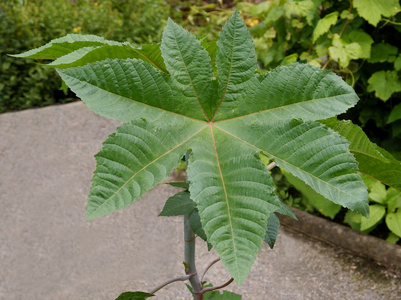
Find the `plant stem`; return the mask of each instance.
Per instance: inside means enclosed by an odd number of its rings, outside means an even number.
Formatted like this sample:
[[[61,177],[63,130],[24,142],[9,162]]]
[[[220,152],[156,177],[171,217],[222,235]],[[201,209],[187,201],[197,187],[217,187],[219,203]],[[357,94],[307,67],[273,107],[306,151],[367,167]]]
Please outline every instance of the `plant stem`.
[[[206,292],[212,291],[224,288],[225,287],[232,283],[235,280],[232,278],[225,283],[219,286],[214,287],[210,287],[202,289],[200,292],[197,293],[204,295],[203,294]]]
[[[184,253],[186,270],[186,274],[194,274],[189,279],[192,289],[194,297],[192,298],[195,300],[203,300],[203,294],[198,294],[198,292],[202,290],[202,286],[196,271],[195,256],[195,234],[192,229],[190,223],[190,214],[186,214],[184,217]],[[186,166],[188,169],[188,159],[191,151],[187,151],[185,156]]]
[[[153,289],[153,290],[148,293],[153,294],[155,293],[169,284],[178,281],[185,281],[191,278],[195,274],[189,274],[185,275],[173,278],[166,281],[157,287]]]
[[[202,275],[201,276],[200,281],[202,282],[206,273],[210,268],[211,267],[216,263],[221,260],[219,259],[221,258],[216,258],[218,259],[213,260],[205,269]]]
[[[267,170],[269,171],[273,169],[276,165],[276,164],[277,163],[273,162],[268,165],[267,166]]]
[[[340,38],[344,32],[345,28],[346,28],[349,22],[349,18],[348,17],[344,24],[339,34]],[[353,8],[353,3],[351,0],[350,6],[348,12],[351,13]]]
[[[195,293],[199,292],[202,288],[201,283],[197,274],[195,262],[195,235],[191,227],[189,219],[189,214],[184,216],[184,228],[185,256],[186,274],[194,274],[189,279],[194,295],[194,300],[198,300],[203,299],[203,296]]]

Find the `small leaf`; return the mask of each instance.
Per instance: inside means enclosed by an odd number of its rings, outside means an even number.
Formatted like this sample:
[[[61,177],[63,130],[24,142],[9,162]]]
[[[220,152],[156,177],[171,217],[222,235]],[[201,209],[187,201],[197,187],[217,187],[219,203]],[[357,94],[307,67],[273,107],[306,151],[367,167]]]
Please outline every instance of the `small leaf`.
[[[398,191],[393,188],[388,188],[386,197],[387,195],[388,212],[391,213],[395,212],[396,209],[401,208],[401,192]]]
[[[224,290],[222,295],[219,291],[216,291],[206,292],[203,299],[206,300],[241,300],[242,298],[242,296],[233,292],[228,291]]]
[[[394,62],[396,58],[397,52],[398,54],[398,48],[387,43],[381,43],[373,45],[371,52],[370,58],[368,60],[369,63],[377,63],[390,62]]]
[[[193,210],[190,216],[190,224],[193,232],[203,240],[207,242],[207,237],[202,227],[201,221],[199,216],[199,212],[196,208],[195,210]],[[212,247],[209,247],[209,251],[210,249]],[[210,245],[209,243],[208,246]]]
[[[380,222],[382,220],[386,213],[386,211],[385,207],[381,205],[376,204],[374,205],[370,205],[369,208],[370,214],[370,218],[368,219],[364,217],[361,218],[361,222],[360,229],[363,232],[369,232],[375,228]]]
[[[262,14],[266,13],[270,10],[271,6],[271,3],[268,1],[264,2],[259,3],[251,8],[250,12],[253,16],[257,17],[261,15]]]
[[[375,96],[379,98],[385,102],[391,97],[393,93],[401,91],[401,82],[398,76],[397,71],[384,70],[373,73],[372,76],[368,79],[368,83],[367,92],[375,92]]]
[[[371,45],[372,45],[374,41],[371,36],[362,30],[360,29],[356,29],[343,36],[344,41],[345,41],[349,44],[353,42],[354,42],[358,43],[361,47],[362,52],[361,53],[359,57],[360,58],[362,58],[367,59],[371,57]]]
[[[313,35],[313,43],[315,43],[318,38],[325,33],[329,31],[330,27],[336,23],[339,15],[338,11],[336,11],[331,13],[326,15],[326,16],[319,20],[314,30]]]
[[[401,71],[401,56],[400,54],[394,62],[394,66],[395,70],[399,71],[400,69]]]
[[[348,210],[345,215],[344,219],[344,223],[348,224],[353,229],[358,231],[362,231],[360,229],[362,216],[359,214],[353,211]]]
[[[355,230],[362,231],[360,232],[368,233],[374,229],[381,221],[386,214],[386,210],[384,206],[377,204],[371,205],[369,207],[370,214],[370,218],[368,219],[355,212],[347,211],[344,219],[344,223],[348,224]]]
[[[401,119],[401,103],[397,105],[392,109],[392,110],[388,118],[387,123],[388,124],[389,124],[396,121]]]
[[[391,231],[389,235],[386,240],[386,241],[390,243],[395,244],[400,240],[400,237],[395,234],[392,232]]]
[[[140,292],[138,291],[136,292],[125,292],[119,295],[115,300],[144,300],[150,297],[156,296],[155,295],[144,292]]]
[[[276,213],[272,213],[268,219],[267,226],[267,232],[264,241],[268,244],[271,249],[274,247],[278,233],[280,225],[280,223],[279,218],[274,214]]]
[[[272,6],[266,17],[263,21],[264,24],[269,25],[274,22],[275,22],[281,18],[285,13],[285,9],[284,6]]]
[[[401,209],[397,209],[399,210],[395,213],[391,213],[387,214],[386,219],[386,223],[388,228],[395,234],[399,237],[401,237]]]
[[[347,43],[342,39],[340,38],[338,34],[335,34],[333,41],[333,46],[329,47],[329,53],[332,58],[336,61],[338,61],[341,66],[345,68],[349,65],[350,60],[354,59],[358,59],[362,57],[363,53],[361,45],[355,42],[351,43]]]
[[[397,0],[353,0],[354,6],[357,10],[361,17],[368,21],[371,24],[376,27],[378,23],[381,19],[381,16],[389,17],[395,15],[400,9],[399,1]]]
[[[377,203],[384,204],[386,203],[387,197],[387,193],[385,185],[378,181],[373,182],[375,183],[371,183],[368,187],[370,191],[369,194],[370,201],[371,200]]]
[[[159,215],[160,216],[175,216],[188,214],[194,210],[195,206],[194,202],[190,199],[190,194],[186,191],[182,191],[167,199],[162,211]]]

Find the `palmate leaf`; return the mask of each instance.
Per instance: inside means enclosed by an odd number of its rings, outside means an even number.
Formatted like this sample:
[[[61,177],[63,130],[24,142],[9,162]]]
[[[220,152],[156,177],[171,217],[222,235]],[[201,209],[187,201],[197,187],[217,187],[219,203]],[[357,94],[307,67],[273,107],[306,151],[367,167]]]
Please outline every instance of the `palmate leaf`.
[[[368,196],[364,185],[357,172],[357,163],[348,149],[349,142],[317,121],[334,116],[355,105],[358,98],[352,89],[339,77],[330,72],[304,64],[295,64],[281,67],[262,76],[257,75],[255,51],[252,40],[237,10],[224,27],[217,43],[217,54],[214,59],[215,46],[204,49],[201,42],[170,19],[164,32],[160,49],[167,73],[146,60],[134,58],[122,59],[116,54],[110,59],[101,59],[78,67],[57,70],[68,86],[96,113],[110,118],[127,121],[105,141],[103,148],[96,157],[97,163],[87,207],[87,219],[99,217],[131,204],[168,175],[179,164],[184,152],[191,151],[187,173],[191,198],[195,202],[207,239],[216,250],[226,268],[239,285],[244,282],[265,237],[268,217],[275,211],[291,215],[291,211],[285,208],[276,195],[272,178],[260,158],[261,153],[266,155],[280,166],[295,175],[330,200],[348,207],[366,216],[368,212]],[[63,59],[72,63],[86,57],[76,53]],[[211,67],[215,59],[215,70]]]

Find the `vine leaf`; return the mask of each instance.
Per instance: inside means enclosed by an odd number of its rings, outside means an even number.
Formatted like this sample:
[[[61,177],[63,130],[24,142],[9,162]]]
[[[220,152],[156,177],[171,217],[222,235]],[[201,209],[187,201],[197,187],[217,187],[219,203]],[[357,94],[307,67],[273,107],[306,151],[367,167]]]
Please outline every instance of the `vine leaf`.
[[[398,51],[398,48],[387,43],[378,43],[373,46],[371,50],[371,55],[369,59],[368,60],[369,63],[377,63],[382,62],[380,63],[387,62],[394,62],[396,59]]]
[[[371,57],[371,53],[372,45],[374,41],[371,36],[362,30],[360,29],[356,29],[354,30],[353,30],[347,34],[343,35],[343,40],[348,44],[352,44],[350,43],[355,42],[360,45],[361,49],[362,52],[360,53],[359,58],[363,58],[368,59]]]
[[[401,8],[398,0],[388,0],[384,1],[380,0],[354,0],[354,6],[358,11],[361,17],[368,21],[371,24],[376,27],[378,23],[381,19],[381,16],[389,17],[395,15]]]
[[[368,83],[367,92],[375,92],[375,96],[379,98],[385,102],[389,99],[393,93],[401,91],[401,82],[398,76],[397,71],[384,70],[373,73],[372,76],[368,79]]]
[[[313,42],[315,43],[318,38],[325,33],[329,31],[330,27],[335,24],[336,24],[338,17],[339,13],[337,11],[327,15],[318,21],[313,33]]]
[[[223,28],[216,46],[199,40],[171,20],[167,23],[160,46],[141,47],[148,50],[164,62],[164,71],[149,60],[126,55],[131,50],[127,45],[111,44],[99,38],[88,42],[86,37],[76,38],[77,42],[60,40],[29,53],[38,58],[50,53],[54,59],[58,59],[58,72],[66,84],[94,111],[102,116],[125,121],[104,143],[102,149],[96,156],[97,165],[94,174],[87,207],[87,219],[99,217],[130,205],[170,174],[187,151],[191,151],[187,173],[190,195],[196,206],[207,240],[217,252],[226,268],[238,284],[244,283],[265,238],[269,216],[276,212],[293,216],[276,195],[273,180],[259,157],[265,155],[333,202],[343,205],[367,216],[369,211],[367,191],[357,171],[357,163],[348,148],[349,142],[317,121],[342,113],[357,103],[358,96],[341,78],[328,71],[305,64],[295,64],[284,66],[260,76],[256,73],[257,63],[252,39],[237,10]],[[116,52],[111,58],[103,59],[110,49]]]
[[[333,38],[333,46],[328,48],[330,55],[333,59],[339,62],[342,67],[347,67],[352,59],[357,59],[363,57],[364,55],[362,48],[360,44],[356,42],[348,43],[337,34],[335,34]]]

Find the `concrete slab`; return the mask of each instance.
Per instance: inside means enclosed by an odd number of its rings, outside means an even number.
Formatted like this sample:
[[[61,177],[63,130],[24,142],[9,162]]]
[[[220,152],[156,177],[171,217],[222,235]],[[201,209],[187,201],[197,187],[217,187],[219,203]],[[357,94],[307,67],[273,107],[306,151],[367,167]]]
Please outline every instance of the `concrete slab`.
[[[86,200],[95,163],[93,155],[98,152],[104,139],[115,130],[119,123],[102,118],[89,111],[81,102],[50,107],[0,115],[0,299],[15,300],[78,299],[115,299],[121,292],[129,290],[149,290],[168,279],[183,274],[182,221],[180,217],[168,218],[157,217],[166,199],[177,191],[168,185],[159,185],[127,209],[90,222],[84,220]],[[272,299],[401,299],[401,290],[399,274],[396,270],[387,270],[366,260],[352,256],[339,249],[281,230],[275,249],[271,250],[264,245],[246,283],[239,287],[231,284],[228,289],[243,294],[243,299],[259,300]],[[175,283],[157,293],[156,299],[191,299],[183,283]],[[213,251],[209,252],[202,241],[197,241],[198,270],[202,270],[216,256]],[[208,272],[206,279],[217,285],[230,279],[223,266],[219,263]]]

